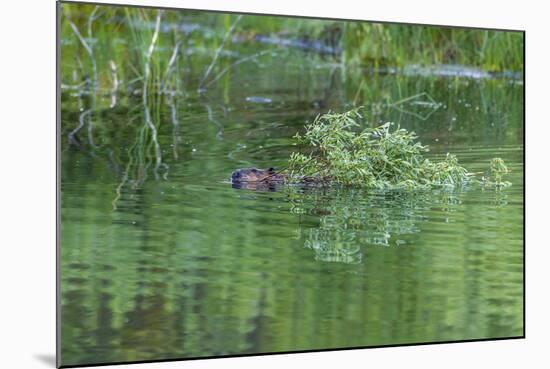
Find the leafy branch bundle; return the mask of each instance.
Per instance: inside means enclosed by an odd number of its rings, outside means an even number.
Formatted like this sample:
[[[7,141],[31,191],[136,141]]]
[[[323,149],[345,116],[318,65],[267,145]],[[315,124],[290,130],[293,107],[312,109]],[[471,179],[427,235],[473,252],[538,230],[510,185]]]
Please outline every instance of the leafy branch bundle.
[[[291,180],[297,182],[304,178],[318,178],[321,182],[325,182],[374,188],[418,188],[436,186],[460,186],[473,181],[473,174],[459,164],[456,156],[448,153],[443,160],[433,161],[425,158],[424,154],[429,151],[428,147],[421,144],[414,133],[398,127],[394,128],[392,122],[373,128],[368,127],[361,130],[359,121],[362,117],[357,108],[344,113],[329,113],[318,116],[311,124],[307,125],[304,133],[294,136],[305,152],[292,152],[288,169]],[[497,188],[510,185],[502,179],[508,170],[502,159],[496,158],[492,160],[488,176],[477,182],[483,185]]]

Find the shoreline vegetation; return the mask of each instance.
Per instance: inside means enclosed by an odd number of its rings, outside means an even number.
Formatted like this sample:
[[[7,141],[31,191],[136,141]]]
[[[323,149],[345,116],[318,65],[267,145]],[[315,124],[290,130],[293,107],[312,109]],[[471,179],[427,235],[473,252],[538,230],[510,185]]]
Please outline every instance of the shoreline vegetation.
[[[151,171],[155,179],[167,178],[169,171],[158,135],[161,125],[161,106],[171,106],[174,137],[174,158],[178,157],[177,151],[179,126],[175,105],[190,98],[201,98],[219,84],[227,85],[232,71],[240,65],[283,55],[293,48],[316,54],[326,63],[342,70],[351,70],[361,82],[358,89],[347,98],[353,106],[369,105],[376,110],[381,106],[398,109],[396,101],[407,101],[412,97],[400,95],[390,96],[378,88],[376,74],[413,66],[431,66],[439,64],[477,68],[483,72],[523,73],[523,34],[519,32],[473,30],[443,27],[299,19],[268,16],[217,14],[199,11],[182,11],[100,6],[83,4],[61,4],[61,91],[72,99],[61,99],[78,113],[73,126],[63,127],[64,143],[94,152],[101,151],[120,162],[118,166],[123,168],[117,194],[128,181],[139,187]],[[426,147],[412,141],[417,137],[399,128],[393,131],[391,125],[367,128],[355,138],[356,124],[349,122],[356,113],[331,114],[318,118],[301,139],[312,144],[332,144],[317,136],[323,130],[331,134],[330,139],[342,145],[334,151],[335,147],[326,147],[316,152],[324,165],[330,165],[324,170],[307,161],[307,154],[294,154],[289,162],[295,173],[298,167],[306,173],[319,172],[334,177],[342,184],[352,184],[358,181],[373,187],[414,187],[435,184],[447,185],[465,182],[471,174],[458,164],[456,157],[449,155],[443,161],[433,162],[423,158]],[[133,111],[141,110],[138,118],[125,125],[123,129],[135,131],[135,141],[129,150],[121,151],[117,142],[118,132],[103,119],[103,112],[115,110],[126,104],[134,104]],[[502,160],[494,159],[487,176],[478,181],[486,186],[501,188],[509,184],[501,178],[508,170]],[[374,155],[372,161],[361,167],[356,156],[364,153]],[[186,78],[186,72],[203,68],[199,78]],[[505,90],[496,89],[498,99],[507,99]],[[388,153],[382,152],[381,143],[394,145]],[[219,127],[207,103],[208,119]],[[235,51],[238,43],[241,50],[253,46],[249,54]],[[357,171],[352,176],[342,168],[347,165]],[[336,122],[334,127],[328,128],[327,122]],[[417,90],[415,97],[428,92]],[[401,95],[401,85],[394,89]]]
[[[234,57],[240,62],[240,55],[231,51],[231,46],[237,44],[251,45],[258,44],[274,52],[292,48],[325,55],[345,68],[373,68],[382,72],[387,68],[401,68],[410,66],[457,65],[479,69],[486,72],[523,72],[523,32],[461,29],[448,27],[349,21],[307,20],[286,17],[219,14],[190,10],[186,11],[160,10],[77,4],[62,4],[61,21],[62,53],[83,77],[87,75],[101,89],[109,91],[114,85],[113,74],[116,70],[118,84],[144,82],[143,66],[150,60],[156,88],[167,87],[171,70],[183,67],[181,60],[191,53],[214,53],[202,79],[194,82],[196,86],[169,85],[187,90],[204,88],[206,83],[212,83],[227,64],[220,61]],[[67,87],[73,86],[73,72],[62,68],[62,80]],[[153,38],[158,38],[153,58],[147,51]],[[256,55],[243,55],[245,61],[264,56],[267,52]]]

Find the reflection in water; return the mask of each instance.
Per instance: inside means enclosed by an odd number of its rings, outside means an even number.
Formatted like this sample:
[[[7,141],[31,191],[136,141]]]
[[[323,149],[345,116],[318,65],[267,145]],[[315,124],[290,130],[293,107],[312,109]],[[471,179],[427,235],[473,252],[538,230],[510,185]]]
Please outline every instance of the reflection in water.
[[[273,192],[282,189],[284,186],[284,184],[279,182],[274,182],[270,181],[266,182],[260,182],[232,182],[231,184],[232,188],[239,189],[245,189],[255,191],[268,191]]]
[[[311,211],[320,215],[319,227],[308,230],[305,246],[314,250],[316,260],[349,263],[361,263],[363,258],[362,246],[372,245],[377,246],[390,246],[390,241],[395,247],[407,243],[398,236],[415,233],[419,231],[417,223],[426,220],[423,214],[427,207],[438,202],[438,194],[430,194],[434,200],[427,202],[427,197],[422,195],[405,193],[368,194],[364,191],[350,189],[346,190],[341,189],[329,195],[328,199],[323,196],[306,200],[305,204],[313,204]],[[305,210],[298,207],[292,210],[299,213]]]
[[[424,190],[413,193],[406,191],[382,191],[372,192],[350,188],[318,188],[313,190],[309,189],[301,193],[301,199],[290,211],[295,214],[314,214],[319,216],[319,227],[308,229],[304,246],[315,251],[315,260],[354,264],[363,262],[362,246],[386,246],[399,247],[407,244],[404,236],[420,232],[421,223],[428,222],[427,212],[435,206],[442,214],[455,212],[461,203],[462,192],[468,189],[437,189],[429,191]],[[502,204],[501,194],[496,192],[489,197],[495,197],[495,202]]]
[[[142,188],[124,187],[116,213],[107,206],[113,186],[90,181],[63,185],[63,297],[63,334],[67,361],[132,360],[326,348],[520,335],[522,331],[522,300],[521,279],[522,261],[519,192],[508,193],[514,200],[501,207],[494,205],[496,194],[478,191],[450,194],[444,192],[409,194],[403,193],[369,194],[362,191],[325,189],[266,192],[234,189],[227,183],[145,183]]]

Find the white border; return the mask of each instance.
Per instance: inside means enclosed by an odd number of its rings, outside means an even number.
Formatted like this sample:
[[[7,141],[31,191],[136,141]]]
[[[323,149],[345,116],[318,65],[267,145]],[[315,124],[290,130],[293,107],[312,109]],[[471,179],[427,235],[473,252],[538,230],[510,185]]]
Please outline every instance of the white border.
[[[283,0],[269,2],[245,0],[235,2],[216,0],[135,0],[129,1],[111,0],[115,3],[311,16],[514,29],[525,29],[527,33],[527,321],[527,340],[518,340],[453,344],[236,358],[133,365],[128,368],[235,368],[326,367],[345,366],[351,368],[376,367],[439,368],[516,368],[539,362],[547,362],[549,310],[547,265],[550,261],[547,237],[543,230],[547,219],[548,199],[546,176],[549,154],[545,149],[549,137],[548,100],[549,74],[548,29],[544,2],[536,2],[460,0],[450,1],[401,0],[367,1],[338,0],[334,2]],[[51,0],[13,0],[1,4],[0,31],[2,56],[0,60],[0,88],[2,99],[0,158],[1,164],[0,190],[2,215],[0,237],[1,263],[0,343],[2,351],[0,366],[8,368],[53,367],[52,359],[55,352],[55,71],[55,3]]]

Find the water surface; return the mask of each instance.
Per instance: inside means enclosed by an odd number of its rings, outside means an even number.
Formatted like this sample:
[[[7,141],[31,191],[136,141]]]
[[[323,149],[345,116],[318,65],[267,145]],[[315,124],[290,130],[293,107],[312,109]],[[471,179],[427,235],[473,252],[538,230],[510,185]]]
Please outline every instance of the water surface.
[[[66,136],[78,126],[82,111],[77,98],[70,90],[62,90],[61,233],[62,364],[71,364],[180,358],[521,336],[523,332],[523,85],[515,78],[458,73],[413,72],[417,67],[383,74],[360,68],[344,68],[329,57],[290,48],[276,55],[241,64],[200,94],[192,89],[170,100],[164,97],[152,114],[158,130],[163,165],[157,167],[154,158],[139,152],[140,133],[130,127],[143,124],[144,113],[140,97],[121,93],[115,107],[92,112],[96,130],[80,132],[81,147],[69,144]],[[453,152],[471,172],[484,172],[491,158],[501,156],[510,166],[512,186],[499,192],[472,186],[454,190],[378,191],[336,187],[322,189],[286,188],[266,192],[232,188],[228,181],[231,171],[244,166],[282,167],[295,147],[291,137],[320,112],[347,110],[360,102],[366,105],[364,113],[371,125],[391,121],[417,133],[423,143],[430,146],[430,159]],[[196,56],[184,79],[199,81],[211,55]],[[237,50],[242,56],[259,51],[262,46],[244,45]],[[410,101],[395,103],[421,92],[427,93]],[[108,94],[97,99],[108,102]]]

